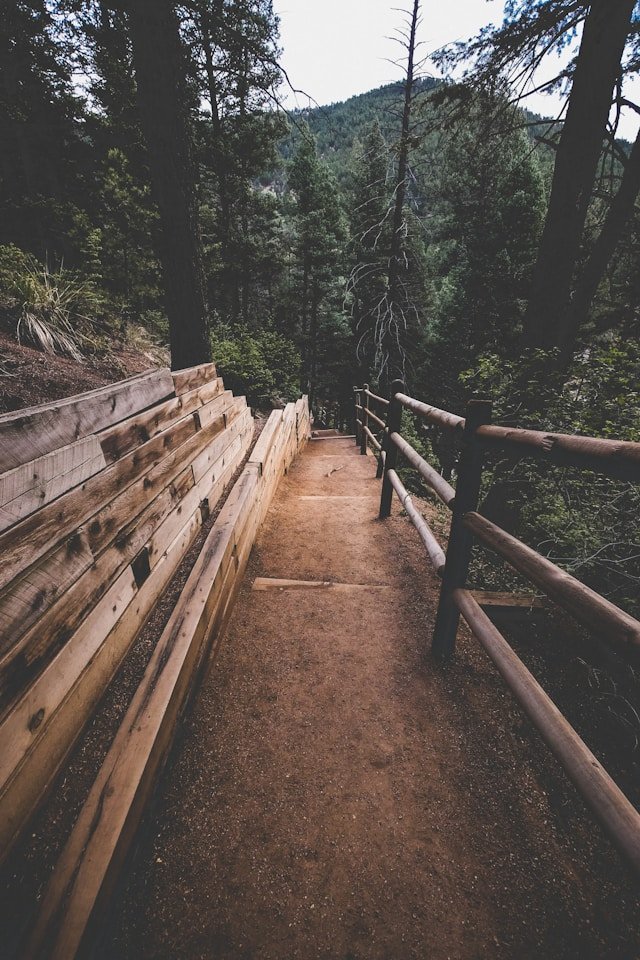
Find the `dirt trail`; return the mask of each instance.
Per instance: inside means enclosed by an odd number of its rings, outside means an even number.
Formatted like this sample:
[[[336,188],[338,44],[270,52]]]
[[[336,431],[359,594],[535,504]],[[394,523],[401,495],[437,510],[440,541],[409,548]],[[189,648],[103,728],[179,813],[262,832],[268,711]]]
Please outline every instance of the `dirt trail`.
[[[226,960],[334,960],[404,960],[408,958],[629,958],[638,956],[632,883],[478,651],[463,633],[459,659],[443,672],[421,654],[431,632],[437,587],[408,522],[397,514],[384,524],[376,519],[380,486],[372,457],[360,457],[353,440],[313,440],[282,484],[255,549],[219,659],[202,686],[113,921],[106,957]],[[345,586],[296,586],[252,589],[256,578],[329,581]]]

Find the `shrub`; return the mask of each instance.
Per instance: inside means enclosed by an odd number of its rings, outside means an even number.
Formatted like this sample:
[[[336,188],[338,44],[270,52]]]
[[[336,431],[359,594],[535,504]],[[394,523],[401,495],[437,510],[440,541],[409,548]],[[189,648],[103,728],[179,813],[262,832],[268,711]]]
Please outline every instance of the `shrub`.
[[[244,394],[252,406],[269,406],[277,400],[289,400],[297,398],[301,359],[293,343],[277,333],[266,330],[257,332],[239,331],[235,333],[228,331],[212,336],[212,353],[220,373],[224,377],[225,385],[237,394]]]
[[[51,272],[46,264],[41,264],[34,258],[12,245],[0,247],[0,297],[16,321],[16,332],[19,343],[25,339],[46,352],[65,354],[79,361],[83,359],[82,348],[89,338],[80,330],[81,326],[89,323],[88,311],[97,311],[101,305],[101,297],[90,282],[77,279],[64,271]]]
[[[599,592],[635,614],[639,613],[638,586],[640,579],[640,486],[576,468],[562,467],[529,458],[518,460],[496,454],[488,458],[483,495],[483,512],[537,550],[554,560]],[[636,441],[640,440],[640,344],[634,341],[610,340],[577,357],[569,371],[551,376],[543,354],[517,362],[507,362],[490,355],[479,359],[474,370],[465,374],[465,387],[471,392],[494,398],[494,420],[552,432],[577,433]],[[501,568],[490,555],[482,552],[484,572],[493,587],[500,588]]]

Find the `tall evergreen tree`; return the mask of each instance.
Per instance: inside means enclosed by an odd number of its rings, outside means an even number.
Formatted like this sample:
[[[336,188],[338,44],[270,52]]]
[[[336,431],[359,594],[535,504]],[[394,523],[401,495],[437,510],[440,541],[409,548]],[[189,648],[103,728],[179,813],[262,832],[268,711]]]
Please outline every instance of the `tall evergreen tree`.
[[[428,203],[430,207],[428,267],[434,290],[433,314],[428,325],[421,375],[423,395],[436,398],[450,409],[460,409],[463,391],[458,377],[483,353],[491,352],[506,358],[517,352],[544,213],[544,187],[536,159],[526,135],[517,130],[506,136],[483,137],[484,118],[495,106],[478,96],[464,123],[444,136],[438,150],[441,165],[428,184]]]
[[[2,9],[2,30],[0,34],[0,243],[13,242],[55,263],[64,260],[73,264],[77,253],[73,240],[77,203],[83,192],[81,171],[88,147],[81,135],[80,121],[83,117],[83,106],[73,89],[68,52],[56,34],[50,10],[45,0],[7,0]]]
[[[342,309],[344,247],[347,237],[347,225],[339,200],[337,185],[327,166],[317,155],[315,142],[306,127],[289,171],[289,186],[294,196],[294,218],[296,226],[295,256],[297,281],[295,288],[299,306],[298,332],[303,363],[301,387],[309,394],[312,403],[317,398],[321,368],[325,372],[324,386],[342,387],[340,374],[336,370],[344,361],[344,344],[350,334]],[[328,377],[328,367],[334,368]]]
[[[90,91],[94,109],[87,122],[93,141],[98,176],[96,180],[95,215],[101,231],[101,275],[106,288],[120,300],[124,319],[130,314],[138,314],[148,306],[156,306],[159,266],[154,252],[158,245],[157,207],[150,194],[148,160],[136,97],[136,88],[128,21],[123,5],[115,0],[97,0],[85,8],[83,27],[88,42],[92,81]]]
[[[278,21],[273,12],[271,0],[194,0],[187,33],[195,48],[199,91],[209,106],[209,126],[204,129],[201,160],[215,187],[217,213],[213,227],[217,262],[213,270],[209,296],[222,318],[235,322],[250,322],[257,278],[255,245],[251,237],[267,228],[262,219],[271,217],[270,205],[256,191],[255,182],[259,175],[276,165],[276,143],[284,133],[282,117],[271,109],[281,77],[277,63]]]
[[[127,0],[139,105],[147,145],[153,186],[160,214],[162,235],[161,256],[167,313],[169,319],[171,359],[174,368],[186,367],[210,360],[210,354],[195,181],[195,170],[192,153],[192,135],[187,108],[186,67],[176,12],[172,0]]]
[[[575,334],[569,311],[573,283],[588,206],[592,193],[615,85],[619,80],[622,58],[630,29],[635,0],[593,0],[585,20],[567,111],[556,153],[553,183],[524,326],[526,343],[544,347],[558,346],[570,354]]]
[[[388,183],[389,149],[382,135],[380,124],[376,119],[362,145],[356,142],[352,156],[352,173],[353,183],[350,201],[350,220],[352,268],[346,290],[352,299],[352,320],[360,372],[357,382],[369,382],[378,376],[375,368],[376,350],[376,330],[385,296],[388,273],[388,256],[390,232],[390,195]]]
[[[465,80],[475,87],[494,89],[500,83],[515,103],[528,95],[535,73],[549,54],[571,48],[577,36],[581,37],[575,56],[548,76],[537,89],[560,91],[565,95],[566,116],[551,142],[556,154],[551,193],[524,326],[524,345],[560,349],[561,360],[568,362],[603,273],[631,215],[640,184],[640,150],[633,152],[625,164],[626,172],[588,264],[588,273],[582,270],[585,226],[604,148],[615,152],[616,120],[609,124],[612,108],[617,119],[625,109],[639,110],[626,96],[626,79],[637,72],[640,64],[637,3],[633,0],[513,0],[505,5],[505,18],[501,27],[484,29],[472,43],[453,46],[440,56],[444,64],[474,63]]]

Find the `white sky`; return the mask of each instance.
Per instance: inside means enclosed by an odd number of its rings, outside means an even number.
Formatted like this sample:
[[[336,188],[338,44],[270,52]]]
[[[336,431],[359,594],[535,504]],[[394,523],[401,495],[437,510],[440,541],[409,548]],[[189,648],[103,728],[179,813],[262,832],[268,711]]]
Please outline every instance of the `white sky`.
[[[274,8],[280,19],[282,63],[294,87],[301,89],[318,103],[323,106],[402,78],[402,71],[387,61],[403,56],[401,47],[388,38],[402,25],[403,17],[397,8],[408,9],[410,0],[274,0]],[[502,20],[503,0],[423,0],[419,39],[423,44],[420,55],[426,55],[448,43],[475,35],[483,25]],[[547,116],[553,115],[558,102],[554,97],[535,95],[523,102],[529,109]],[[624,138],[635,139],[638,120],[631,115],[622,120],[619,132]],[[288,106],[305,106],[309,103],[304,96],[289,96],[285,99]]]

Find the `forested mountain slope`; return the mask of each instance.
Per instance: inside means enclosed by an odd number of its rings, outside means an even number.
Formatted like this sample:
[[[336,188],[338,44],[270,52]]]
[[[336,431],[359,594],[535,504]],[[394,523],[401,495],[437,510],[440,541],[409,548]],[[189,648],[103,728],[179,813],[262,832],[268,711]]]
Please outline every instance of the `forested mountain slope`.
[[[292,128],[291,133],[281,144],[279,150],[285,160],[290,159],[294,152],[297,133],[296,124],[300,119],[305,121],[316,140],[318,152],[331,167],[341,183],[345,182],[354,142],[365,140],[374,123],[379,123],[382,134],[387,143],[392,144],[399,138],[399,111],[402,103],[403,85],[399,82],[385,85],[337,103],[298,110],[291,115]],[[426,93],[438,86],[438,81],[427,78],[416,83],[416,94]],[[425,116],[423,120],[433,119],[433,112],[425,103],[422,112]]]

